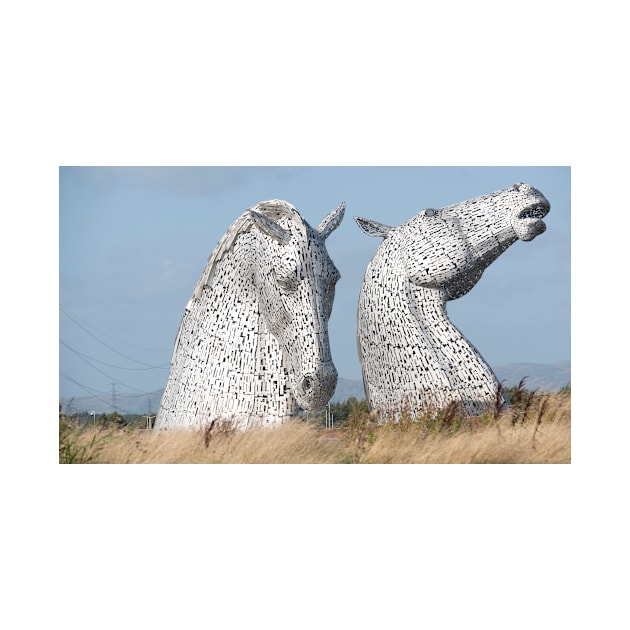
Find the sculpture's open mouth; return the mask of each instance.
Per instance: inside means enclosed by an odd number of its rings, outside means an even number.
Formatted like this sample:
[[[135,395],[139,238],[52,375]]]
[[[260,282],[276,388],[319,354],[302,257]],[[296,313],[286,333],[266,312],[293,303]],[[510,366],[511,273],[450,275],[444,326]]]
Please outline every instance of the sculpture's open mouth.
[[[512,222],[513,229],[520,240],[529,241],[546,230],[546,225],[542,219],[549,213],[550,207],[548,203],[537,202],[523,209],[517,213]]]
[[[544,218],[548,213],[550,208],[540,204],[536,204],[521,211],[517,216],[518,219],[527,219],[531,218],[540,219]]]

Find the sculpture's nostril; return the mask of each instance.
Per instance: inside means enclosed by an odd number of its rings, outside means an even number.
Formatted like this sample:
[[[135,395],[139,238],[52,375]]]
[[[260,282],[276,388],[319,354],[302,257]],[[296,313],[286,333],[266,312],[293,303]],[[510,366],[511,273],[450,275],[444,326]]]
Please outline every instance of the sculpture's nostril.
[[[315,372],[310,371],[305,374],[303,373],[296,383],[295,392],[299,406],[306,410],[313,411],[319,411],[326,405],[333,394],[337,383],[337,372],[332,364],[324,364],[321,368]]]

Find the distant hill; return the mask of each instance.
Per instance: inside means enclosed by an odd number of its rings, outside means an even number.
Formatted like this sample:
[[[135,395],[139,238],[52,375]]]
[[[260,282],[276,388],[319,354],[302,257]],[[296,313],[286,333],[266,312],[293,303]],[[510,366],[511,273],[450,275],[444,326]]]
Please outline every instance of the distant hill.
[[[571,360],[566,360],[549,364],[527,363],[518,363],[501,365],[493,368],[498,379],[507,387],[517,385],[522,378],[526,377],[524,385],[529,390],[537,389],[541,391],[558,391],[571,382]],[[365,398],[363,382],[339,378],[337,387],[331,401],[336,402],[344,401],[351,397],[355,397],[359,400]]]
[[[352,397],[356,398],[358,400],[366,399],[363,382],[346,379],[339,377],[336,389],[331,399],[332,403],[345,401]]]
[[[544,391],[558,391],[570,383],[571,377],[571,360],[566,360],[549,364],[527,363],[517,363],[497,366],[493,369],[498,379],[507,387],[518,384],[521,378],[526,377],[525,383],[525,387],[530,390],[537,389]]]
[[[526,363],[517,363],[498,366],[493,368],[497,377],[507,388],[517,384],[523,377],[527,377],[524,384],[527,389],[538,389],[542,391],[558,391],[569,383],[571,378],[571,361],[567,360],[548,364]],[[161,399],[163,388],[143,395],[134,394],[130,395],[122,394],[116,394],[116,406],[120,414],[146,414],[150,404],[151,412],[155,413]],[[71,400],[64,399],[64,413],[69,404],[74,410],[101,413],[109,413],[113,411],[111,402],[105,398],[88,397],[75,398]],[[366,398],[362,382],[340,377],[331,402],[342,402],[353,396],[359,400]]]
[[[571,382],[571,360],[566,360],[549,364],[527,363],[516,363],[497,366],[493,368],[498,379],[507,387],[517,385],[522,378],[526,377],[524,385],[529,390],[537,389],[541,391],[558,391]],[[336,402],[344,401],[351,397],[355,397],[359,400],[365,398],[364,388],[362,382],[339,378],[338,384],[331,401]]]

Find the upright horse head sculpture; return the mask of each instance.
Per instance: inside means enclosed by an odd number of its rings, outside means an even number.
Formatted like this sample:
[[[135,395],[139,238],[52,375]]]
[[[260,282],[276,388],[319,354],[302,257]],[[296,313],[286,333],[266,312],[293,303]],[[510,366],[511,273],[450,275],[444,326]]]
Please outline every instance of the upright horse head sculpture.
[[[156,428],[203,426],[216,419],[230,421],[239,428],[283,423],[300,409],[315,411],[323,409],[334,392],[338,378],[329,347],[328,324],[339,274],[326,251],[325,240],[342,221],[345,203],[334,209],[315,230],[301,217],[294,206],[283,200],[270,200],[251,207],[234,222],[212,253],[187,305],[175,341],[169,378],[156,419]]]
[[[550,210],[550,204],[540,191],[520,182],[512,187],[439,209],[426,209],[396,228],[358,217],[354,218],[366,234],[385,238],[366,270],[360,294],[358,312],[358,347],[367,399],[371,407],[394,417],[405,407],[414,412],[429,408],[443,407],[452,402],[459,403],[465,413],[475,414],[494,401],[499,381],[480,354],[449,320],[446,311],[446,302],[463,296],[477,283],[486,267],[517,240],[529,241],[546,230],[543,218]]]

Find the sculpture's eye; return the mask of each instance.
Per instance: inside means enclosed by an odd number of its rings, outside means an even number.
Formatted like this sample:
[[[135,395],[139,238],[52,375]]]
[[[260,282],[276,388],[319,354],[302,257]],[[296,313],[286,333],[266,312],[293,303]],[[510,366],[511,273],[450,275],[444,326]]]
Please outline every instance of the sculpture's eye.
[[[280,290],[284,294],[289,294],[293,293],[298,289],[299,283],[297,277],[283,276],[276,275],[276,282]]]

